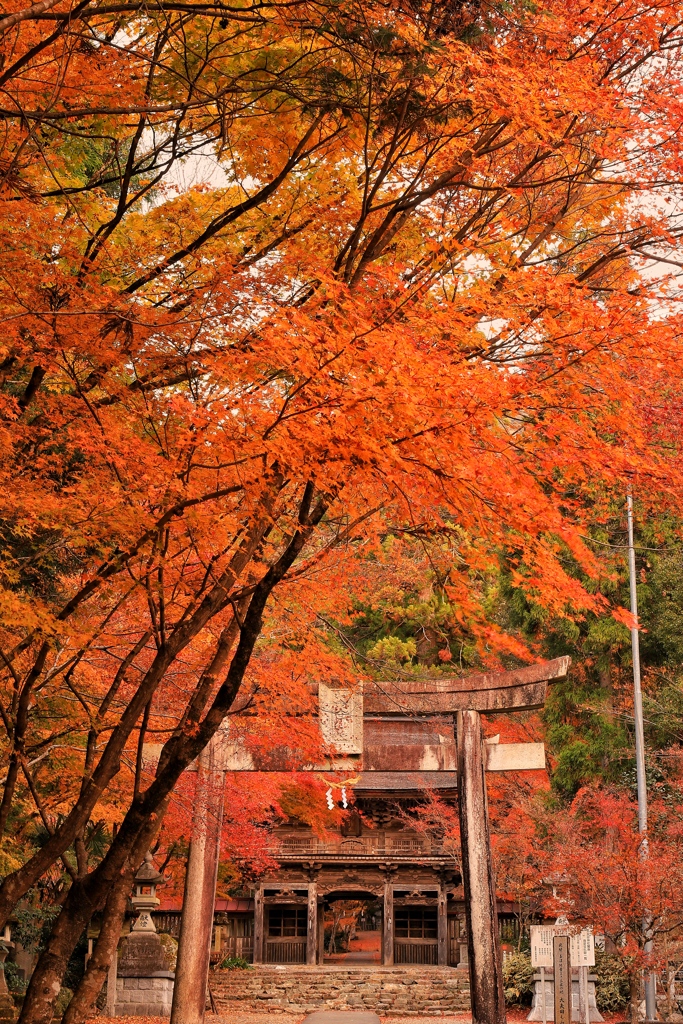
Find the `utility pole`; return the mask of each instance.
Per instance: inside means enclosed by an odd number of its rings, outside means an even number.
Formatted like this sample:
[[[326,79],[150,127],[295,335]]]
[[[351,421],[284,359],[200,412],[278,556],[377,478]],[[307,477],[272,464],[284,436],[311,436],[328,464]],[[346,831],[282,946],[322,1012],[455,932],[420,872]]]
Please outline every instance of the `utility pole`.
[[[634,625],[631,630],[634,695],[634,710],[636,753],[636,765],[639,832],[645,834],[641,848],[641,852],[644,859],[648,856],[647,828],[648,820],[644,732],[640,663],[637,596],[632,494],[630,488],[627,495],[628,550],[630,597],[630,609],[634,619]],[[649,971],[645,976],[645,1016],[647,1021],[656,1021],[656,984],[654,975]],[[643,924],[645,935],[651,934],[652,920],[650,913],[646,909]],[[647,954],[652,951],[653,944],[652,937],[647,937],[643,950]]]

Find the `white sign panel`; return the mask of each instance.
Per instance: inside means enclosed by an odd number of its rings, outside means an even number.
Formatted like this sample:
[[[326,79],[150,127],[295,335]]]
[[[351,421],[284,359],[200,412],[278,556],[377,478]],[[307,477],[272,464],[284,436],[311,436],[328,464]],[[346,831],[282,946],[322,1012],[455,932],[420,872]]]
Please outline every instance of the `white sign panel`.
[[[573,932],[570,927],[554,925],[556,926],[531,926],[530,933],[532,966],[536,968],[545,967],[553,967],[553,937],[560,935],[570,936],[570,961],[572,967],[593,967],[595,963],[595,939],[591,928]]]
[[[592,929],[588,928],[584,928],[583,930],[570,936],[570,956],[571,966],[576,967],[591,967],[595,965],[595,944]]]
[[[530,933],[532,966],[535,968],[553,966],[553,938],[556,933],[557,929],[551,926],[531,926]]]

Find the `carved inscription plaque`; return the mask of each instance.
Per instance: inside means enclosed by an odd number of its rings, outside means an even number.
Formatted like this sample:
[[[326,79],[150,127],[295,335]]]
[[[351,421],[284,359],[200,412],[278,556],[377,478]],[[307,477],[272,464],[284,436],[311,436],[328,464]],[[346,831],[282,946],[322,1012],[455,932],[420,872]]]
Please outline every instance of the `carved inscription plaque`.
[[[319,703],[320,727],[324,742],[334,747],[339,754],[363,754],[363,695],[360,686],[353,690],[329,687],[321,682],[318,693]]]

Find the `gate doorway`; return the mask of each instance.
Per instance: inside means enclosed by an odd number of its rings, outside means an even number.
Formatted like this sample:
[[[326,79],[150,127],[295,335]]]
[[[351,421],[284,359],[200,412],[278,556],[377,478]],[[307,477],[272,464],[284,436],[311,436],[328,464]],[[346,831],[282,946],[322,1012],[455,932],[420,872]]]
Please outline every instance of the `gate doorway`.
[[[324,933],[325,937],[323,962],[327,964],[371,965],[382,963],[382,913],[380,901],[375,897],[368,898],[368,894],[332,893],[326,899],[324,913]]]

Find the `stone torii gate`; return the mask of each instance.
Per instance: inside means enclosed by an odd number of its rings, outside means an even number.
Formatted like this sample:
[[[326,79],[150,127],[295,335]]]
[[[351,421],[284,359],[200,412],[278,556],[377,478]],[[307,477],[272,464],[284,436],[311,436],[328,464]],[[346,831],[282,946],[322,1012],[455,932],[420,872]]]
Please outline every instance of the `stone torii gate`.
[[[487,802],[485,772],[544,768],[545,762],[543,743],[508,744],[486,743],[483,737],[481,715],[526,711],[541,708],[545,702],[548,683],[565,677],[571,660],[567,657],[506,672],[474,673],[461,677],[365,683],[362,690],[335,689],[320,685],[318,692],[322,737],[340,753],[341,759],[311,770],[347,769],[363,771],[363,717],[380,715],[422,718],[456,714],[457,776],[461,838],[461,862],[464,893],[473,1024],[506,1024],[505,1008]],[[214,785],[212,792],[220,792],[219,806],[197,806],[187,873],[171,1024],[203,1024],[222,812],[222,790]],[[198,771],[220,773],[229,770],[260,770],[246,754],[221,736],[215,738],[201,757]],[[372,763],[372,770],[395,771],[401,760],[399,746],[387,764]]]

